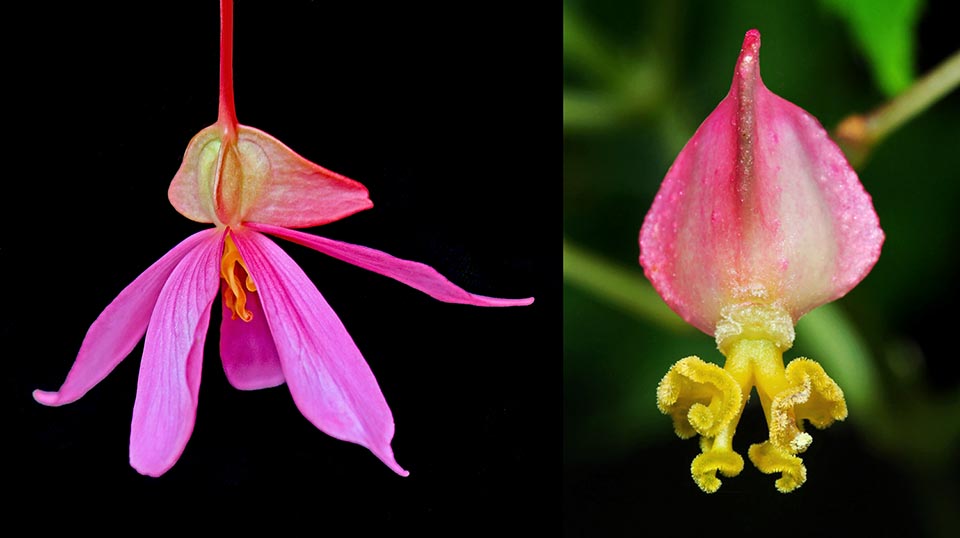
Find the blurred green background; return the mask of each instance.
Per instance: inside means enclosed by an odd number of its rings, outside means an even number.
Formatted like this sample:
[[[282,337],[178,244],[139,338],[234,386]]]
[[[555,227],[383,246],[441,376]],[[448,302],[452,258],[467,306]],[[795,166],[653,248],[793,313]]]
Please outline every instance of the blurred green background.
[[[564,330],[564,526],[567,536],[643,536],[665,528],[668,535],[727,534],[934,536],[960,536],[960,353],[958,263],[960,251],[960,91],[952,91],[880,142],[856,168],[878,211],[886,239],[879,262],[867,278],[843,299],[815,310],[799,322],[795,345],[784,358],[807,356],[820,362],[846,393],[850,418],[823,431],[813,431],[814,444],[803,456],[808,472],[808,483],[789,495],[774,490],[775,476],[763,475],[747,461],[743,472],[711,495],[702,494],[690,477],[689,464],[699,451],[696,441],[676,438],[670,421],[656,410],[655,386],[674,361],[690,355],[723,364],[712,338],[684,324],[650,288],[637,262],[639,227],[668,168],[686,141],[728,91],[744,32],[755,27],[762,33],[761,68],[766,87],[816,116],[830,132],[847,116],[879,108],[960,49],[954,3],[911,0],[812,0],[789,2],[739,1],[735,2],[572,0],[563,2]],[[757,397],[752,399],[741,420],[733,446],[741,455],[767,435]]]

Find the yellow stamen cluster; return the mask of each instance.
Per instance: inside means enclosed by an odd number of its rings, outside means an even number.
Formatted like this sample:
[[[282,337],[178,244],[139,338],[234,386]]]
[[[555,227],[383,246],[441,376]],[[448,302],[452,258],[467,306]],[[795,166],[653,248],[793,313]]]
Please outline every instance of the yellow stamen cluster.
[[[723,368],[694,357],[683,358],[673,366],[659,384],[657,393],[658,409],[672,417],[676,433],[683,439],[699,434],[702,453],[695,458],[691,467],[693,478],[700,488],[709,493],[715,492],[721,485],[716,472],[728,477],[737,476],[743,469],[743,458],[732,449],[732,441],[738,421],[752,390],[755,386],[769,426],[769,440],[750,446],[748,457],[760,471],[768,474],[782,473],[775,486],[783,493],[790,492],[806,481],[806,469],[798,455],[810,446],[813,438],[804,431],[804,420],[821,429],[846,418],[847,410],[842,391],[817,362],[804,358],[795,359],[785,368],[781,354],[793,344],[793,324],[787,313],[773,307],[750,305],[727,311],[716,332],[719,349],[727,359]]]
[[[239,318],[246,322],[253,320],[253,313],[246,309],[247,298],[245,291],[256,292],[256,287],[238,250],[231,238],[226,236],[221,263],[221,276],[225,284],[223,291],[223,300],[225,305],[232,310],[231,320]]]

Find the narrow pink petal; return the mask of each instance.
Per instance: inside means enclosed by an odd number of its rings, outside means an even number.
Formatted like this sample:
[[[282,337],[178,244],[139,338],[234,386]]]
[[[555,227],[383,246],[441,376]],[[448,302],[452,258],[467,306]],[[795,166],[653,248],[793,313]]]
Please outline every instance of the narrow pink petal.
[[[254,316],[248,323],[240,319],[231,319],[233,312],[221,300],[223,313],[220,335],[220,352],[225,373],[231,385],[240,390],[256,390],[277,386],[285,383],[278,354],[259,297],[260,293],[248,293],[246,307]]]
[[[98,317],[86,334],[75,362],[58,392],[34,391],[34,398],[40,403],[52,406],[63,405],[77,400],[109,374],[131,351],[144,335],[154,306],[164,284],[179,262],[189,253],[216,234],[216,230],[208,229],[197,233],[184,240],[152,265],[123,290]]]
[[[220,258],[222,254],[222,234],[210,234],[202,244],[188,253],[175,268],[159,295],[147,330],[132,420],[130,444],[130,464],[140,473],[152,476],[162,475],[178,460],[192,432],[195,419],[204,345],[212,303],[218,292]]]
[[[794,320],[819,305],[842,296],[863,279],[877,261],[884,236],[870,198],[843,155],[814,116],[770,92],[761,81],[759,62],[760,34],[752,29],[745,37],[730,92],[702,124],[670,168],[640,231],[640,262],[646,274],[671,308],[702,331],[712,335],[725,305],[749,303],[773,304],[789,312]]]
[[[256,232],[232,230],[232,236],[258,288],[263,308],[276,345],[284,375],[296,405],[308,420],[321,430],[333,437],[367,447],[392,470],[404,476],[408,474],[395,460],[390,443],[394,433],[393,417],[373,374],[341,322],[314,285],[294,261],[270,239]]]
[[[534,298],[514,299],[504,299],[472,294],[453,284],[431,267],[421,263],[400,259],[375,249],[332,240],[298,231],[261,223],[248,223],[247,227],[286,239],[354,265],[394,279],[427,294],[440,301],[481,306],[524,306],[533,303]]]

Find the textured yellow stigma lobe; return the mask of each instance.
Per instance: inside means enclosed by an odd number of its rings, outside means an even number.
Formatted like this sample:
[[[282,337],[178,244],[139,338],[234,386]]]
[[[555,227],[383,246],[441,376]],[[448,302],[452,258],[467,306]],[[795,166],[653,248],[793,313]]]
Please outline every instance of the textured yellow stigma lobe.
[[[253,320],[253,313],[246,309],[247,298],[246,292],[256,292],[256,287],[238,250],[231,238],[227,236],[225,240],[221,265],[221,276],[225,283],[223,291],[223,300],[225,305],[232,310],[231,320],[239,318],[246,322]]]
[[[847,411],[842,391],[817,363],[805,358],[795,359],[784,368],[782,352],[792,344],[792,325],[786,331],[781,316],[770,308],[752,308],[732,313],[724,322],[728,326],[718,332],[718,346],[727,359],[723,368],[694,357],[683,358],[671,368],[657,387],[658,408],[673,419],[675,431],[682,439],[700,435],[701,454],[692,461],[691,473],[698,486],[707,493],[714,493],[722,485],[716,473],[729,477],[737,476],[743,468],[743,458],[732,449],[732,440],[740,417],[755,386],[769,427],[769,440],[750,446],[748,457],[762,473],[782,473],[776,484],[778,490],[785,493],[800,487],[806,480],[806,468],[797,454],[804,452],[813,440],[804,429],[805,422],[822,429],[846,417]]]

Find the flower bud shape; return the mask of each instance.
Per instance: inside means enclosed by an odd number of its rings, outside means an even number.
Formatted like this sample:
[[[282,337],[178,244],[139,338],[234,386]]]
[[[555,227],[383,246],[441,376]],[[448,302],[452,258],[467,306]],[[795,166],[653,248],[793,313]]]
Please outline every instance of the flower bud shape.
[[[670,168],[640,231],[640,261],[648,278],[675,313],[712,336],[727,307],[734,305],[764,304],[786,311],[794,322],[815,307],[843,296],[864,278],[877,261],[884,236],[870,198],[837,145],[812,115],[768,90],[761,80],[759,63],[760,33],[753,29],[746,34],[729,93],[701,125]]]

